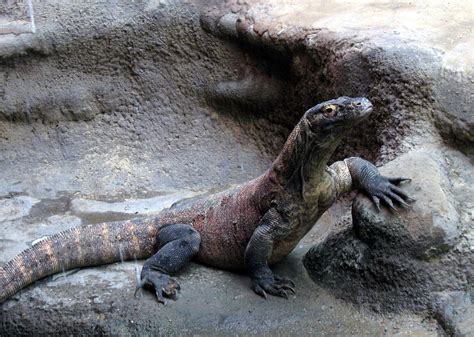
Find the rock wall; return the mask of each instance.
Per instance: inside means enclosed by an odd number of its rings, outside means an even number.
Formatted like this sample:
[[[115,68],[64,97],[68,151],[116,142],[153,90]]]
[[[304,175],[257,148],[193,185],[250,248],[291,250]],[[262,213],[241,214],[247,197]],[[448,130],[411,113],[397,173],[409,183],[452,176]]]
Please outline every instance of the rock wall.
[[[263,171],[275,152],[264,150],[262,133],[273,134],[280,131],[261,118],[233,118],[207,105],[205,94],[208,88],[220,82],[235,79],[240,69],[245,66],[244,53],[232,44],[222,42],[204,32],[199,26],[199,4],[147,2],[131,3],[124,1],[113,5],[106,2],[47,1],[35,4],[38,29],[37,34],[7,35],[0,37],[0,75],[2,86],[0,93],[0,140],[1,158],[0,194],[21,193],[53,198],[59,193],[77,191],[86,195],[135,195],[180,189],[204,190],[242,181]],[[284,136],[279,132],[274,137],[281,143]]]

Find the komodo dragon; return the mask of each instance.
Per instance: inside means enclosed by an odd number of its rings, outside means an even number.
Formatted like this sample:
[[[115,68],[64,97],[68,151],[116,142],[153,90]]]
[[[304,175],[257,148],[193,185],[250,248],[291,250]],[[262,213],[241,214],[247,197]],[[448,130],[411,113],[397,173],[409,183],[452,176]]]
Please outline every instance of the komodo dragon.
[[[267,171],[260,176],[241,185],[212,195],[199,197],[178,203],[150,218],[87,225],[63,231],[40,241],[24,251],[0,268],[0,303],[34,281],[58,272],[80,267],[105,264],[124,260],[148,258],[142,268],[138,289],[144,286],[154,289],[159,302],[166,303],[164,296],[174,298],[180,286],[172,276],[193,259],[204,264],[228,270],[246,269],[251,279],[253,291],[265,297],[269,294],[287,298],[289,293],[294,293],[294,284],[291,280],[274,275],[269,267],[288,255],[321,216],[339,197],[355,188],[365,190],[379,209],[381,200],[394,211],[393,201],[403,206],[408,206],[407,201],[414,201],[396,185],[408,178],[388,178],[380,175],[376,167],[363,159],[355,157],[336,162],[328,167],[327,163],[344,135],[357,124],[368,116],[372,110],[372,105],[367,98],[340,97],[317,105],[307,111],[290,134],[281,152]]]

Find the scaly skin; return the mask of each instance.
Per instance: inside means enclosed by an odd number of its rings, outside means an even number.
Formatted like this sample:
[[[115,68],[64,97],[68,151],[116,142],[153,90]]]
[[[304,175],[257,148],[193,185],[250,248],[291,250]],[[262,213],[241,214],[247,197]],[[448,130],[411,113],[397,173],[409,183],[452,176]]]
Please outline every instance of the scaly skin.
[[[61,271],[75,268],[110,263],[123,260],[151,257],[144,264],[139,287],[148,286],[154,287],[159,302],[165,303],[164,296],[174,297],[180,286],[169,276],[177,272],[193,258],[202,263],[224,269],[247,269],[252,281],[252,287],[256,293],[266,297],[267,293],[278,296],[287,297],[289,292],[294,292],[293,281],[273,275],[269,266],[285,257],[297,244],[338,197],[356,188],[364,190],[370,195],[378,207],[381,200],[394,210],[392,199],[404,207],[410,198],[401,190],[393,185],[407,179],[382,177],[371,163],[359,158],[349,158],[327,167],[327,163],[341,139],[348,130],[365,118],[372,110],[372,104],[365,98],[341,98],[319,104],[307,111],[291,133],[280,154],[267,171],[260,176],[235,188],[215,194],[182,201],[152,218],[84,226],[62,232],[39,242],[16,257],[0,269],[0,303],[35,280]]]

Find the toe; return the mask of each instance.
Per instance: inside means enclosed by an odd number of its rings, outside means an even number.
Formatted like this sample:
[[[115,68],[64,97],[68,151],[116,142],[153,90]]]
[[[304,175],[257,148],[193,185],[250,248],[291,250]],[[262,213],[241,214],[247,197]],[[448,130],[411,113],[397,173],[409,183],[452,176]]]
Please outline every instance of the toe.
[[[164,296],[174,299],[178,298],[177,297],[177,292],[179,291],[180,287],[176,280],[168,275],[160,272],[154,271],[148,271],[140,283],[137,287],[138,290],[145,284],[150,288],[154,289],[158,302],[166,305],[166,301]]]
[[[255,285],[254,285],[253,289],[255,292],[256,293],[261,296],[265,298],[266,299],[267,299],[267,295],[264,289],[257,284]]]
[[[282,286],[274,285],[269,287],[268,292],[272,295],[286,298],[287,299],[288,299],[288,295],[286,291],[284,290]]]
[[[295,289],[293,287],[286,285],[282,288],[286,290],[286,291],[290,291],[293,295],[296,294]]]
[[[278,282],[285,285],[289,285],[291,287],[295,287],[295,282],[290,279],[282,277],[276,276],[274,276],[274,279]]]
[[[286,299],[288,299],[288,294],[285,290],[281,289],[280,289],[277,294],[278,296],[283,297]]]
[[[156,290],[155,292],[157,299],[158,302],[164,305],[168,304],[167,303],[167,302],[163,296],[162,291],[160,290]]]
[[[265,279],[253,280],[253,290],[262,297],[267,298],[267,293],[274,296],[285,297],[287,300],[290,294],[295,294],[294,286],[294,282],[292,280],[276,276]]]

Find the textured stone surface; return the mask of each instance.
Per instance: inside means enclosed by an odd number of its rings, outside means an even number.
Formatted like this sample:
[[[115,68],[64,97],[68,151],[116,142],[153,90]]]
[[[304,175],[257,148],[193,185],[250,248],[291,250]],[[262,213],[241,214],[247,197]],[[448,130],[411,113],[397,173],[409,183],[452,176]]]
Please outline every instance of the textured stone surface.
[[[460,291],[445,291],[434,294],[434,301],[432,305],[432,311],[434,315],[442,325],[445,331],[452,335],[459,336],[474,336],[474,308],[472,294]]]
[[[71,201],[71,209],[77,213],[105,213],[112,212],[130,214],[149,214],[158,212],[165,208],[169,207],[176,202],[183,199],[192,197],[200,193],[189,191],[180,191],[182,192],[177,192],[144,199],[131,199],[113,203],[104,201],[91,200],[78,198]]]
[[[313,241],[310,237],[317,236],[323,228],[316,228],[305,241],[282,263],[275,267],[278,273],[294,278],[298,286],[297,294],[288,300],[280,298],[270,298],[266,301],[252,292],[248,276],[218,270],[200,265],[193,264],[178,275],[182,290],[177,301],[169,301],[167,306],[160,306],[151,293],[145,292],[138,298],[133,297],[136,281],[136,267],[141,268],[143,261],[118,263],[106,266],[81,269],[72,273],[61,273],[38,282],[16,295],[0,307],[0,334],[5,335],[62,335],[93,334],[119,336],[152,334],[217,335],[237,334],[254,335],[271,334],[368,335],[399,334],[426,336],[442,334],[441,328],[434,320],[412,315],[394,315],[388,317],[366,313],[341,300],[337,300],[313,282],[304,271],[301,258]],[[38,237],[77,225],[80,219],[67,201],[50,200],[42,202],[32,209],[28,219],[18,220],[14,223],[0,220],[1,236],[8,236],[17,241],[6,251],[2,251],[0,263],[6,261],[23,249],[23,242],[29,242]],[[139,202],[130,204],[129,213],[120,214],[121,218],[129,218],[143,211]],[[323,219],[330,224],[337,216],[337,212],[329,212]],[[20,237],[18,233],[1,226],[8,224],[25,233]],[[109,202],[111,209],[118,209],[122,202]],[[63,215],[49,216],[52,212]],[[120,213],[112,213],[116,218]],[[88,219],[81,213],[81,218]],[[98,217],[104,216],[101,212]]]
[[[473,194],[472,173],[460,157],[448,148],[430,146],[412,151],[383,166],[380,170],[385,176],[406,176],[412,178],[413,182],[403,185],[403,189],[418,200],[408,209],[401,209],[398,215],[383,208],[379,213],[365,195],[359,194],[354,201],[352,209],[352,219],[353,225],[332,233],[321,243],[311,248],[305,256],[305,266],[315,281],[331,290],[338,296],[358,304],[371,307],[378,311],[398,311],[402,310],[425,311],[436,317],[449,334],[469,335],[470,328],[464,323],[473,307],[471,298],[474,266],[473,224],[471,216],[465,217],[466,206]]]
[[[390,3],[367,1],[327,2],[301,1],[296,2],[280,1],[251,0],[250,9],[241,13],[239,22],[232,22],[229,14],[220,20],[211,15],[205,26],[220,36],[225,35],[231,38],[239,37],[254,45],[263,45],[277,53],[289,53],[292,72],[300,77],[299,95],[319,87],[316,96],[326,98],[343,93],[350,95],[367,94],[376,104],[381,120],[372,122],[366,133],[382,146],[378,154],[393,160],[393,147],[401,146],[400,135],[435,136],[439,134],[466,153],[472,153],[474,122],[471,94],[474,88],[474,60],[469,52],[473,44],[472,35],[464,33],[472,26],[469,1],[448,2],[436,0],[429,3],[405,2]],[[429,120],[429,125],[419,125],[422,119]]]
[[[472,3],[467,0],[452,2],[437,0],[426,2],[397,2],[393,3],[364,0],[334,3],[326,2],[316,4],[310,1],[303,1],[296,3],[282,2],[268,10],[270,16],[279,18],[279,21],[290,25],[308,28],[323,27],[333,32],[354,34],[371,39],[385,53],[399,54],[403,69],[413,64],[417,66],[411,69],[417,78],[427,77],[429,90],[425,91],[427,100],[423,102],[434,118],[434,122],[445,139],[452,140],[466,152],[472,151],[474,136],[474,116],[471,96],[474,88],[474,59],[471,52],[474,41],[473,35],[468,33],[472,28]],[[430,53],[432,58],[431,62],[420,50]],[[400,94],[408,94],[406,90]]]
[[[421,144],[431,143],[436,151],[443,140],[448,140],[468,154],[472,130],[471,114],[464,112],[471,86],[468,59],[469,41],[456,35],[469,23],[462,11],[462,2],[452,5],[405,3],[282,1],[265,7],[252,0],[241,3],[226,2],[226,8],[206,12],[223,1],[113,1],[34,1],[38,33],[0,36],[0,191],[3,215],[0,221],[0,262],[5,262],[40,237],[77,225],[130,218],[148,213],[150,203],[163,201],[171,192],[206,191],[245,181],[263,172],[302,113],[318,101],[342,95],[368,96],[376,107],[371,120],[347,138],[334,157],[360,155],[382,164]],[[184,290],[180,299],[163,309],[149,293],[140,301],[133,299],[135,268],[134,262],[82,270],[36,283],[0,307],[0,335],[63,334],[135,335],[152,334],[239,334],[408,335],[431,336],[464,329],[466,311],[459,306],[466,284],[473,283],[474,273],[463,272],[473,261],[468,254],[474,245],[471,163],[464,155],[450,148],[436,157],[450,182],[456,210],[462,226],[461,233],[435,232],[425,241],[418,227],[408,233],[419,245],[415,252],[429,252],[430,259],[412,260],[413,256],[367,255],[371,247],[345,230],[350,219],[346,200],[334,206],[284,263],[277,267],[280,274],[297,279],[297,298],[262,300],[250,291],[247,277],[193,265],[179,276]],[[325,238],[335,246],[325,251],[325,261],[333,262],[334,286],[346,290],[347,299],[365,306],[357,308],[332,296],[333,288],[316,286],[305,274],[300,261],[306,249]],[[422,264],[434,262],[454,267],[443,273],[433,272],[435,282],[443,281],[436,293],[451,293],[430,311],[438,314],[436,322],[423,311],[380,315],[365,311],[366,307],[381,311],[395,307],[423,308],[432,301],[423,287],[430,278]],[[428,250],[429,244],[458,242],[450,254]],[[30,207],[26,203],[13,207],[10,198],[40,200]],[[369,264],[379,256],[383,263]]]
[[[206,91],[220,82],[238,80],[239,72],[256,66],[246,64],[243,51],[232,45],[223,43],[203,31],[199,24],[199,11],[194,4],[183,5],[154,1],[132,3],[124,1],[112,6],[108,2],[46,1],[35,4],[38,30],[36,34],[8,35],[0,36],[1,63],[0,80],[3,84],[0,95],[0,168],[0,195],[15,192],[54,198],[64,191],[99,196],[138,196],[185,189],[205,190],[239,182],[253,177],[265,169],[274,150],[265,151],[263,132],[273,134],[272,141],[282,144],[286,130],[275,128],[262,118],[251,121],[223,114],[206,104]]]
[[[7,220],[14,220],[22,217],[28,215],[31,208],[35,203],[39,202],[39,200],[26,196],[19,196],[15,197],[7,198],[0,200],[0,217],[3,221]]]

